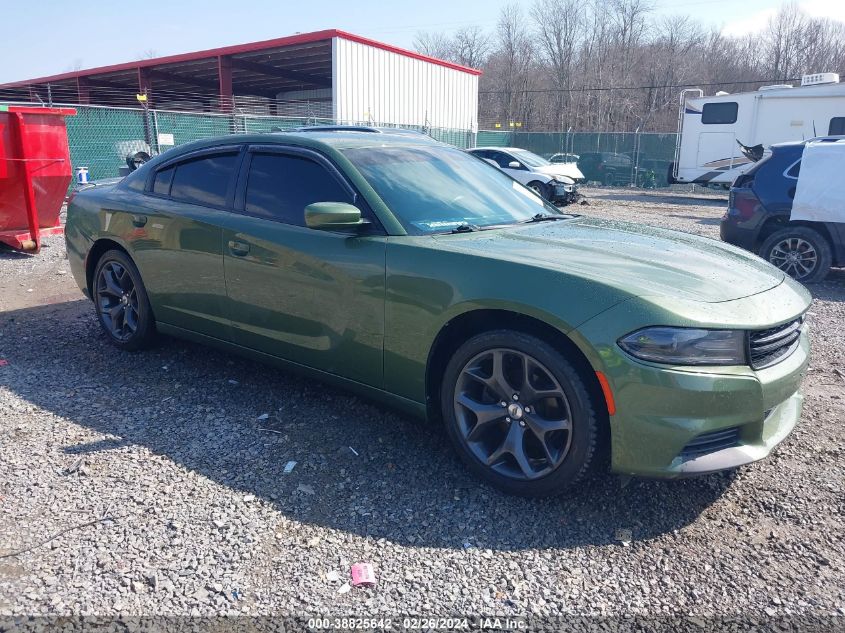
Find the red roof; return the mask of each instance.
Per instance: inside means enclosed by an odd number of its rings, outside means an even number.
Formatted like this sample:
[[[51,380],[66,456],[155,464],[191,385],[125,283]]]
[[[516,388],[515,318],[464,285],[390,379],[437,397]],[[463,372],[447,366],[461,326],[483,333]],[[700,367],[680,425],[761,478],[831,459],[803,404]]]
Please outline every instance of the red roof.
[[[118,64],[1,84],[0,87],[10,88],[93,76],[97,75],[184,62],[189,62],[222,56],[273,49],[294,45],[331,40],[336,37],[356,42],[405,56],[475,75],[481,75],[482,71],[443,60],[431,57],[337,29],[325,30],[244,44],[211,49],[156,58],[140,60]]]

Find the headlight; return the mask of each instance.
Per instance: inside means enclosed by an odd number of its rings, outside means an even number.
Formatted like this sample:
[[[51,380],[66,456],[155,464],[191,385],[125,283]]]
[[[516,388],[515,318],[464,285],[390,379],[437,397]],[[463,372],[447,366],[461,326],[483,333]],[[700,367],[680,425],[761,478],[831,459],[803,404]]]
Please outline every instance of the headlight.
[[[570,185],[575,183],[574,179],[571,178],[567,176],[562,175],[558,175],[553,178],[556,182],[563,184],[570,184]]]
[[[745,332],[735,330],[713,330],[656,326],[638,330],[619,339],[618,343],[621,348],[636,358],[657,363],[684,365],[747,365],[745,346]]]

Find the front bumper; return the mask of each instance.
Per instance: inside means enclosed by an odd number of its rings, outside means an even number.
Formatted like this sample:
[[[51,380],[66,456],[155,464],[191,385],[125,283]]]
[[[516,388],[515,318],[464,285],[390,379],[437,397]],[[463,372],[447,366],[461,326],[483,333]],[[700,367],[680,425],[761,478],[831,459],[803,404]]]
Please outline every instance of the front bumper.
[[[557,203],[568,204],[575,201],[577,197],[577,192],[576,185],[552,182],[551,185],[553,191],[552,196],[553,197],[552,202]]]
[[[808,325],[803,326],[798,347],[789,355],[772,366],[757,370],[748,366],[714,367],[666,366],[635,360],[616,346],[613,327],[605,318],[598,318],[577,329],[578,333],[593,341],[607,341],[596,348],[596,357],[590,359],[595,368],[605,373],[615,400],[616,413],[609,417],[611,437],[611,469],[617,473],[651,477],[671,478],[702,474],[741,466],[765,457],[790,434],[800,419],[803,400],[801,384],[809,362]],[[729,443],[709,442],[710,437],[729,437]],[[691,451],[690,446],[705,450]]]

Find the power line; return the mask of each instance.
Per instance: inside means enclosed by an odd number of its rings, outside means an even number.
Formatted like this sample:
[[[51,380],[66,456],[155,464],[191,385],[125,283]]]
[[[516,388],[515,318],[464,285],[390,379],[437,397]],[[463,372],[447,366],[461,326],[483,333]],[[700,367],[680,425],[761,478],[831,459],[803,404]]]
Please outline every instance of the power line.
[[[656,89],[670,89],[723,86],[730,85],[761,84],[791,82],[798,81],[797,77],[776,79],[710,82],[701,82],[681,84],[628,86],[595,87],[573,88],[564,89],[560,88],[534,89],[516,89],[511,91],[501,90],[480,90],[478,94],[514,94],[537,93],[560,93],[610,91],[622,91]]]

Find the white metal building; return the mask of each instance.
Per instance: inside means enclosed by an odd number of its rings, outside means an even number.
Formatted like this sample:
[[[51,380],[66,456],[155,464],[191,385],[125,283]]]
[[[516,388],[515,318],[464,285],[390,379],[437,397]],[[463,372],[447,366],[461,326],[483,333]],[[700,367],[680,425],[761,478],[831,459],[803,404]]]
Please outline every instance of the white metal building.
[[[340,122],[436,127],[476,131],[477,125],[479,71],[338,30],[327,30],[264,41],[132,62],[9,83],[0,86],[4,95],[17,90],[25,100],[118,106],[136,105],[135,94],[147,93],[149,107],[168,108],[175,104],[191,104],[180,109],[229,110],[247,108],[252,112],[280,116],[330,117]]]

